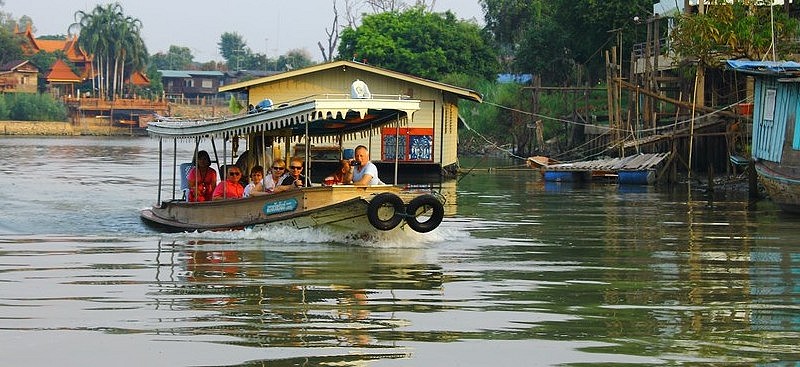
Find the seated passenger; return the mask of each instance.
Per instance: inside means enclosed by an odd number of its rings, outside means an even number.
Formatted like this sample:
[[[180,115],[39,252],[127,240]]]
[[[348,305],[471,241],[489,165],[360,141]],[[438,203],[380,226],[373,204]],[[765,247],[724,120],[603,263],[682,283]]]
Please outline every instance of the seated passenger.
[[[324,184],[328,186],[336,184],[340,184],[344,183],[351,170],[350,161],[345,159],[340,160],[340,165],[338,169],[324,179]]]
[[[251,173],[253,166],[260,165],[265,168],[272,159],[272,139],[269,137],[263,140],[261,136],[252,136],[248,138],[248,149],[241,153],[235,163],[238,168],[242,171],[244,176]],[[241,185],[246,186],[248,183],[247,177],[242,177],[243,181]]]
[[[217,185],[214,191],[212,200],[237,199],[242,198],[244,189],[239,182],[241,176],[241,172],[239,168],[233,165],[227,167],[227,172],[226,179]]]
[[[264,181],[264,170],[262,166],[257,165],[252,168],[250,176],[250,182],[244,189],[243,197],[257,196],[264,195],[268,193],[265,188]]]
[[[353,185],[363,186],[370,185],[375,185],[384,184],[379,180],[377,167],[369,160],[369,151],[365,146],[361,145],[355,148],[354,154],[353,169],[346,182],[352,182]]]
[[[188,172],[187,177],[189,192],[188,201],[195,202],[211,201],[214,190],[217,184],[217,174],[215,170],[210,167],[211,163],[209,155],[206,150],[200,150],[197,154],[193,167]]]
[[[275,188],[274,192],[281,192],[289,190],[289,189],[298,188],[305,186],[306,180],[305,176],[303,174],[303,168],[304,163],[303,158],[299,157],[295,157],[291,159],[289,167],[289,175],[283,179],[280,185]]]
[[[274,192],[276,187],[280,186],[282,182],[288,175],[286,168],[286,164],[284,160],[280,158],[274,159],[270,172],[271,173],[264,178],[264,187],[266,192],[270,193]]]

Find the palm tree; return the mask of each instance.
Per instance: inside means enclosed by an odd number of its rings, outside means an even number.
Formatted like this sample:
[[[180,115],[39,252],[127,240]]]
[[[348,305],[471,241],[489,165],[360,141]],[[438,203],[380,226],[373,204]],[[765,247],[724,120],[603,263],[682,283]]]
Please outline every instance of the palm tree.
[[[144,68],[147,57],[147,52],[144,42],[140,36],[141,22],[137,19],[124,15],[122,7],[118,2],[104,6],[98,5],[89,13],[80,10],[74,14],[76,22],[69,27],[70,31],[79,31],[79,46],[94,56],[91,65],[93,87],[97,89],[99,95],[105,98],[115,99],[117,95],[122,93],[127,69],[129,75]]]

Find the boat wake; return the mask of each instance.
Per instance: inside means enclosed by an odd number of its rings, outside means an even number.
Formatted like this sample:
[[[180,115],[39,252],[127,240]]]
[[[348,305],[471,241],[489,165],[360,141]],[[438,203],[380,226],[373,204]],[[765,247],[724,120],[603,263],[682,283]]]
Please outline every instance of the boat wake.
[[[190,232],[163,234],[163,238],[200,241],[225,242],[254,241],[264,241],[265,243],[285,245],[295,243],[318,244],[339,244],[353,246],[384,248],[416,248],[443,242],[454,237],[454,233],[459,231],[454,228],[448,228],[442,227],[427,233],[419,233],[410,229],[398,231],[378,232],[373,231],[361,233],[339,231],[326,228],[313,228],[299,229],[287,226],[273,226],[256,230],[249,229],[230,231],[216,231]]]

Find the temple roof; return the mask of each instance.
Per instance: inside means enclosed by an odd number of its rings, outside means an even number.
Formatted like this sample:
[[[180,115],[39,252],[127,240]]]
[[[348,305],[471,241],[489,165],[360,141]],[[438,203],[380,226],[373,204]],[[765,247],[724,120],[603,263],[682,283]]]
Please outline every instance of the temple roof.
[[[47,74],[46,79],[49,82],[71,82],[78,83],[82,80],[79,76],[75,74],[65,62],[58,58],[53,65],[51,71]]]

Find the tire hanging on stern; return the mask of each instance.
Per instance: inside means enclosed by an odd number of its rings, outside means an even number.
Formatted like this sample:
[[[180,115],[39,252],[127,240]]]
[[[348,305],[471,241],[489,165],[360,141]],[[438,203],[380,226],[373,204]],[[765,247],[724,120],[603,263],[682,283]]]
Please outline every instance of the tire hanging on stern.
[[[398,226],[402,221],[405,214],[405,209],[403,200],[398,196],[389,192],[386,192],[375,195],[370,201],[367,210],[367,217],[371,225],[378,230],[388,231]],[[381,208],[391,208],[393,211],[391,218],[386,219],[381,218]]]

